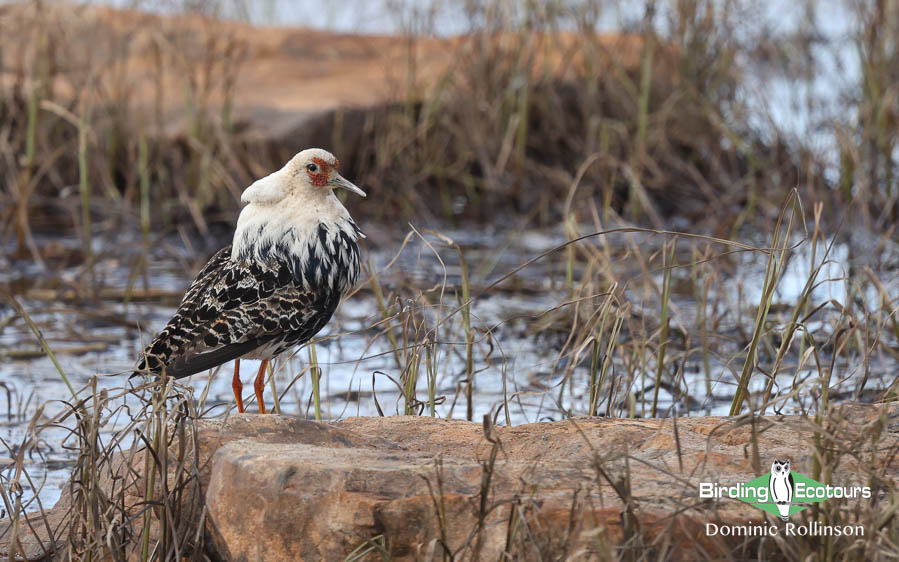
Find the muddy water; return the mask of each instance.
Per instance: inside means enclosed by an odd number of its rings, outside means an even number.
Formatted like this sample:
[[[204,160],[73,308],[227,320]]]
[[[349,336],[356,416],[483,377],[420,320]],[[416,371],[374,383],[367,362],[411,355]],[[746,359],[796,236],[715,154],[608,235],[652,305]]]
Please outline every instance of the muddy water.
[[[536,262],[496,286],[486,288],[519,265],[564,241],[562,233],[552,231],[520,233],[453,231],[443,233],[461,246],[471,275],[474,389],[470,408],[475,421],[490,413],[501,423],[518,424],[586,415],[589,407],[589,359],[570,370],[571,353],[561,353],[571,327],[571,291],[566,284],[566,252],[557,252]],[[98,390],[127,387],[127,376],[145,341],[168,321],[192,275],[216,245],[167,238],[142,252],[139,239],[119,239],[115,245],[97,242],[94,267],[88,269],[78,257],[78,244],[59,240],[39,240],[48,262],[44,270],[26,262],[0,264],[0,284],[12,290],[57,355],[62,369],[82,398],[95,376]],[[698,352],[696,279],[712,273],[687,264],[672,271],[671,333],[683,326],[695,351],[685,355],[682,337],[670,336],[670,353],[681,355],[658,393],[659,415],[727,415],[762,288],[766,262],[763,254],[745,252],[716,259],[706,314],[714,340],[706,359]],[[432,358],[436,416],[463,419],[468,416],[466,352],[462,313],[457,312],[462,268],[456,250],[434,236],[413,240],[393,259],[401,240],[386,236],[363,252],[383,283],[384,303],[392,313],[406,311],[390,321],[397,345],[418,341],[440,321]],[[0,303],[0,432],[5,450],[0,450],[6,478],[36,415],[41,428],[37,444],[23,453],[30,482],[24,494],[52,505],[68,477],[75,455],[66,424],[45,423],[68,410],[72,397],[55,364],[44,354],[26,322]],[[406,403],[398,387],[407,359],[397,355],[385,329],[383,310],[369,285],[346,301],[314,347],[321,370],[322,418],[404,414]],[[637,234],[607,239],[614,276],[621,288],[620,298],[631,306],[626,323],[644,327],[650,344],[635,368],[633,349],[613,354],[608,376],[623,383],[611,413],[647,415],[652,397],[659,311],[658,287],[663,277],[657,251],[662,241]],[[867,362],[840,357],[835,364],[830,393],[837,399],[869,399],[892,382],[897,363],[883,353],[872,353]],[[307,371],[309,352],[304,348],[276,363],[275,383],[282,412],[312,418],[312,380]],[[876,303],[876,292],[858,294],[845,277],[855,265],[849,244],[836,244],[820,273],[810,306],[854,299]],[[801,389],[777,406],[782,413],[812,411],[820,379],[812,360],[797,370],[798,356],[790,357],[775,383],[775,392]],[[778,286],[772,318],[786,319],[808,280],[812,255],[805,245],[797,250]],[[222,415],[233,403],[229,363],[220,371],[193,376],[188,382],[211,415]],[[884,250],[875,266],[893,299],[899,297],[898,252],[893,243]],[[808,325],[818,341],[825,341],[839,321],[837,311],[818,314]],[[415,409],[429,415],[427,354],[421,361]],[[242,361],[244,383],[251,381],[258,362]],[[691,264],[690,245],[680,244],[677,263]],[[753,392],[763,391],[765,378],[753,378]],[[576,264],[573,273],[576,285],[585,272]],[[890,330],[880,330],[878,337],[891,338]]]

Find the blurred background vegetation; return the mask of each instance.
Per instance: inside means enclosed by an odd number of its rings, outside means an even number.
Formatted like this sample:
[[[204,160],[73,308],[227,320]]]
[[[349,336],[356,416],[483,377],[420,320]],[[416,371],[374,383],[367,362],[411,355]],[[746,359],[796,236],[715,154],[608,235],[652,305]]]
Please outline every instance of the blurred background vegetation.
[[[90,238],[98,226],[141,225],[147,235],[186,224],[205,234],[210,223],[234,221],[240,190],[304,146],[322,145],[339,154],[347,174],[371,190],[373,197],[356,210],[365,220],[454,224],[501,220],[520,226],[540,227],[595,211],[606,222],[611,212],[646,227],[687,226],[693,231],[734,237],[746,223],[755,232],[774,220],[790,189],[797,188],[807,210],[821,201],[829,225],[846,218],[875,231],[888,230],[896,218],[895,155],[897,104],[896,4],[892,2],[805,2],[794,4],[691,0],[619,4],[599,1],[510,2],[484,0],[445,4],[437,2],[384,2],[370,26],[393,37],[329,39],[328,33],[273,30],[274,39],[227,18],[328,27],[353,27],[353,17],[374,9],[370,3],[339,2],[318,11],[312,4],[216,2],[137,3],[117,12],[103,6],[35,2],[2,5],[3,40],[0,133],[2,240],[15,240],[17,258],[26,257],[31,232],[48,228]],[[352,57],[366,57],[370,71],[346,72]],[[309,100],[301,82],[326,85]],[[131,12],[131,7],[170,17]]]

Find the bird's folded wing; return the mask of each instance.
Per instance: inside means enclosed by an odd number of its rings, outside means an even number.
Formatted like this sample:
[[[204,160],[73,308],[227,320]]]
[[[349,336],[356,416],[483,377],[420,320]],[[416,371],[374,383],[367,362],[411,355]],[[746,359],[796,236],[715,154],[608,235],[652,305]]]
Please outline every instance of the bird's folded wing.
[[[230,260],[231,254],[231,246],[229,245],[219,251],[210,258],[198,274],[185,293],[179,306],[179,312],[185,303],[196,303],[198,295],[202,295],[209,290],[211,284],[218,279],[218,273],[224,270]]]
[[[239,263],[230,260],[230,248],[226,248],[213,257],[191,286],[173,318],[148,347],[146,354],[159,360],[157,366],[165,365],[167,375],[177,378],[196,373],[242,356],[288,334],[304,332],[317,322],[318,311],[316,295],[298,286],[287,265],[276,261],[267,264]]]
[[[315,324],[315,313],[311,293],[301,292],[292,287],[277,287],[272,294],[234,309],[220,311],[212,321],[200,321],[193,333],[193,338],[173,359],[167,367],[169,375],[177,378],[199,372],[242,356],[275,340],[280,340],[289,334],[305,332],[311,324]]]

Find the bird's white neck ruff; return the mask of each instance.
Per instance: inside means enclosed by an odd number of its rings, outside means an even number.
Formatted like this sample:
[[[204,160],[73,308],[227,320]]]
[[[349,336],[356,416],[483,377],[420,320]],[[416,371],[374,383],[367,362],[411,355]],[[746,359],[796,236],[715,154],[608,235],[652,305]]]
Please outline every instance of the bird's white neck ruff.
[[[327,288],[344,293],[355,284],[359,271],[357,239],[364,236],[355,224],[346,209],[331,191],[311,201],[290,196],[277,203],[249,203],[240,213],[232,245],[231,259],[236,262],[249,261],[268,263],[275,259],[283,260],[289,265],[296,279],[301,280],[307,289]]]

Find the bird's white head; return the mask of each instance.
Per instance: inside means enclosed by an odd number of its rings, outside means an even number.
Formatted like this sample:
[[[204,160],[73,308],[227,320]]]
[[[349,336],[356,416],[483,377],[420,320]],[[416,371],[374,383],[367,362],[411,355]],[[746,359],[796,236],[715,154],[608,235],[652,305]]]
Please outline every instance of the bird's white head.
[[[328,197],[334,188],[343,188],[365,198],[365,192],[339,174],[339,162],[334,155],[323,149],[313,148],[301,151],[279,170],[253,183],[242,193],[241,200],[244,204],[276,205],[288,198],[296,198],[303,201],[312,202]]]
[[[241,200],[245,205],[238,219],[232,245],[232,261],[252,260],[263,262],[279,259],[290,265],[296,278],[301,279],[305,287],[326,285],[343,293],[354,284],[359,272],[359,258],[356,240],[364,236],[334,193],[335,188],[345,189],[364,197],[366,193],[339,174],[339,161],[330,153],[321,149],[307,149],[297,154],[281,169],[255,182],[242,193]],[[322,264],[335,265],[324,271]]]

